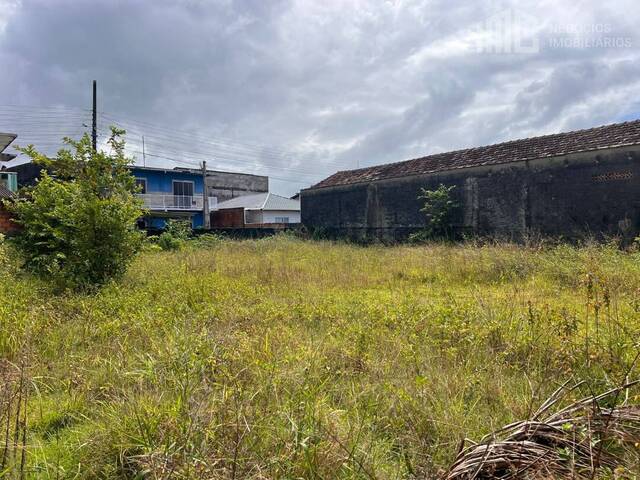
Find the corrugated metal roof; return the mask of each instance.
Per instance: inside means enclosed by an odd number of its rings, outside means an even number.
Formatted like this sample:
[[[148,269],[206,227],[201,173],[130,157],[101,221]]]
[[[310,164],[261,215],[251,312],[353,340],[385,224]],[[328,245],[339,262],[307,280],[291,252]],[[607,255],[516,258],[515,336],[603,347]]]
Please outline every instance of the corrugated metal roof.
[[[218,204],[218,209],[225,209],[238,208],[262,210],[275,210],[300,211],[300,201],[294,200],[271,193],[259,193],[261,194],[246,195],[237,197]]]
[[[238,208],[253,209],[257,209],[261,208],[265,201],[268,194],[266,193],[262,193],[260,194],[244,195],[222,202],[218,203],[218,209]]]
[[[443,153],[400,162],[346,171],[340,171],[309,188],[318,188],[374,181],[383,179],[426,174],[487,165],[494,165],[559,156],[575,153],[627,146],[640,145],[640,120],[636,120],[589,129],[512,141],[493,145]]]
[[[269,193],[266,201],[262,208],[264,210],[275,210],[296,211],[300,211],[300,201],[277,195]]]

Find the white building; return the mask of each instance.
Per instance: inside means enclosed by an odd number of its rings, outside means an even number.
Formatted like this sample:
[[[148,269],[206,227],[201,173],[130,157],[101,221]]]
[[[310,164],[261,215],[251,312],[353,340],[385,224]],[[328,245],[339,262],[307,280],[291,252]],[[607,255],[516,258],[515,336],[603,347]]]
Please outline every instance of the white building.
[[[276,224],[295,224],[300,223],[300,201],[269,193],[258,194],[241,196],[219,203],[215,212],[212,212],[212,227],[224,228],[229,227],[247,227]]]

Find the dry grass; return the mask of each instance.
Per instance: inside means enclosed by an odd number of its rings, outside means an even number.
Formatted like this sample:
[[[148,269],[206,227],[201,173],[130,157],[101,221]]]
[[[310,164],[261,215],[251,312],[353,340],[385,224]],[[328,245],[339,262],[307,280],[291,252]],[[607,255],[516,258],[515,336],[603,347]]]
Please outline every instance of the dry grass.
[[[364,247],[281,238],[227,243],[169,253],[142,254],[122,283],[110,285],[96,295],[52,295],[47,287],[5,265],[0,270],[0,358],[15,364],[28,352],[29,401],[25,475],[29,478],[437,478],[454,462],[462,438],[478,439],[524,417],[568,379],[587,381],[567,396],[566,402],[617,386],[623,378],[640,376],[632,365],[640,332],[640,255],[602,246],[531,248],[503,245],[486,246]]]

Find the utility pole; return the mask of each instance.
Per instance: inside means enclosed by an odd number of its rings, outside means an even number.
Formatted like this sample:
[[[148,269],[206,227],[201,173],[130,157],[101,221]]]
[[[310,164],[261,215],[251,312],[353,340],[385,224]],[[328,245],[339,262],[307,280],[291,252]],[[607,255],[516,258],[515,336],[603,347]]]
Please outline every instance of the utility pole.
[[[97,85],[95,79],[93,82],[93,97],[92,120],[92,146],[94,151],[97,151]]]
[[[210,214],[208,201],[207,182],[207,174],[206,161],[202,161],[202,166],[203,191],[203,225],[206,230],[210,230]]]

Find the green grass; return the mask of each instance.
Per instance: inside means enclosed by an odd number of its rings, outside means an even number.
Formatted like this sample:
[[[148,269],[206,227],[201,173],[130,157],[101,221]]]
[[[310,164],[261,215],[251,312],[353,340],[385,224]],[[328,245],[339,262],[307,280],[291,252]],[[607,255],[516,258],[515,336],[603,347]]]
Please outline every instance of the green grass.
[[[604,246],[529,248],[506,245],[487,246],[367,247],[277,237],[255,241],[224,241],[213,247],[141,254],[124,280],[93,295],[53,295],[46,285],[16,271],[8,261],[0,269],[0,370],[7,390],[21,362],[29,382],[26,470],[28,478],[393,478],[433,477],[449,465],[464,437],[475,439],[509,422],[527,417],[559,384],[571,378],[587,380],[582,395],[620,383],[633,360],[640,331],[640,255]]]

